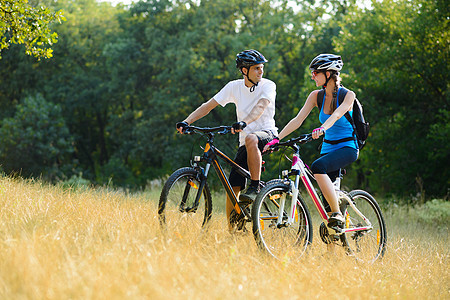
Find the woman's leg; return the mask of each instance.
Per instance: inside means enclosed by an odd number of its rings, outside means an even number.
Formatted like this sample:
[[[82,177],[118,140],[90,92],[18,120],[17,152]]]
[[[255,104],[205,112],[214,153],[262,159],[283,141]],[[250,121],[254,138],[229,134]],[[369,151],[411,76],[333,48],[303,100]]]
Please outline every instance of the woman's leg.
[[[334,212],[340,212],[338,203],[338,199],[335,191],[334,186],[331,180],[327,174],[314,174],[314,176],[316,180],[323,195],[330,206],[332,214]]]
[[[332,152],[326,154],[322,156],[318,159],[311,165],[311,169],[324,196],[327,202],[329,203],[332,213],[340,212],[338,203],[338,199],[334,189],[334,186],[330,178],[327,174],[328,173],[336,171],[348,165],[356,160],[358,156],[357,150],[349,147],[345,147],[336,150]]]

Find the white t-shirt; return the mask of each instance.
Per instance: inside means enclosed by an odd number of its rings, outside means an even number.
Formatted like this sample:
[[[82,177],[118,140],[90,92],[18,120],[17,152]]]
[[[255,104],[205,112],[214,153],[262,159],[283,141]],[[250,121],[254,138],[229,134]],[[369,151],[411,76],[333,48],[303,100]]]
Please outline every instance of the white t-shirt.
[[[247,126],[239,135],[239,145],[241,146],[245,145],[245,137],[249,134],[257,131],[266,130],[272,131],[274,135],[278,135],[274,120],[275,110],[276,84],[272,81],[263,77],[253,92],[250,92],[250,88],[245,86],[245,82],[244,79],[235,80],[230,82],[221,89],[213,98],[223,107],[229,103],[234,103],[236,107],[237,122],[241,121],[250,114],[251,111],[259,100],[263,98],[269,100],[270,103],[259,119],[247,125]]]

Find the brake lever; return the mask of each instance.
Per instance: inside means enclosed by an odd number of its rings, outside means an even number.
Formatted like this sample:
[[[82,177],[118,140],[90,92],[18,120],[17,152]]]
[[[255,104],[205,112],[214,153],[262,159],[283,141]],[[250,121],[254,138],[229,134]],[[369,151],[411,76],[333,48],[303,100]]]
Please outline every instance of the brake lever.
[[[195,133],[193,129],[187,128],[183,131],[183,134],[190,135]]]
[[[227,128],[225,128],[223,130],[216,132],[218,133],[216,134],[223,135],[227,134],[231,132],[231,130]]]

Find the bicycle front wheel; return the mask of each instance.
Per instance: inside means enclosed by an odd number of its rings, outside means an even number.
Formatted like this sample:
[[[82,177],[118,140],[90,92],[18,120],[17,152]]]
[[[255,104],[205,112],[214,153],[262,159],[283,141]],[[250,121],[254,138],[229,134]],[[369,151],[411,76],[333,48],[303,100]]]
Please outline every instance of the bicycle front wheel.
[[[380,208],[375,199],[368,193],[362,190],[354,190],[349,193],[356,210],[350,205],[346,205],[345,208],[341,207],[342,212],[345,217],[344,229],[355,229],[355,231],[349,231],[341,236],[343,244],[349,255],[353,255],[359,260],[370,263],[382,257],[385,251],[387,238],[385,222]],[[369,228],[362,230],[357,230],[365,227]]]
[[[297,202],[293,223],[288,223],[288,216],[292,198],[289,192],[289,185],[281,182],[276,182],[266,186],[261,190],[252,206],[253,233],[258,246],[264,251],[279,259],[285,256],[301,256],[312,241],[312,226],[310,214],[304,202],[299,195]],[[280,213],[280,205],[283,199],[285,204],[284,210]]]
[[[198,201],[196,203],[196,198],[199,192],[200,184],[200,173],[194,169],[189,167],[185,167],[174,172],[168,179],[163,187],[160,197],[158,210],[159,220],[162,227],[166,229],[176,231],[179,235],[183,232],[187,233],[193,230],[200,230],[210,220],[212,212],[212,203],[210,189],[206,183]]]

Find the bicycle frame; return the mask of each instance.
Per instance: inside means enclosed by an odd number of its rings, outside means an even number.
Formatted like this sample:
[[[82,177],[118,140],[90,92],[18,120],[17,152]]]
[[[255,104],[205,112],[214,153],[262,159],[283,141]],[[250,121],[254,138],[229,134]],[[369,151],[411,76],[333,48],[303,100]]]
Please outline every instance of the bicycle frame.
[[[289,180],[290,184],[290,190],[292,194],[292,199],[297,199],[299,192],[299,188],[300,178],[323,221],[327,223],[329,218],[324,206],[317,193],[308,175],[307,167],[300,157],[299,150],[300,150],[299,146],[295,144],[289,145],[294,149],[294,153],[290,172],[283,174],[286,178],[291,175],[295,175],[295,181]],[[348,195],[340,190],[340,179],[339,177],[335,183],[335,189],[338,194],[338,198],[345,198],[348,203],[365,222],[367,226],[359,226],[355,228],[349,228],[349,216],[345,215],[346,221],[345,228],[339,233],[341,234],[354,231],[367,231],[372,229],[373,227],[369,220],[358,210]],[[291,201],[291,205],[288,216],[288,223],[291,224],[294,222],[297,201]],[[278,217],[277,225],[281,225],[285,203],[285,197],[280,202],[280,209]],[[283,143],[284,144],[290,143],[289,142]]]
[[[250,214],[245,210],[243,210],[240,206],[236,196],[226,175],[219,161],[219,158],[229,165],[241,175],[247,178],[250,178],[250,173],[246,170],[237,164],[225,154],[218,149],[213,145],[214,135],[211,131],[207,133],[208,138],[204,150],[202,158],[198,156],[194,157],[194,168],[198,169],[202,175],[201,178],[201,183],[195,199],[194,206],[197,206],[202,195],[203,189],[206,184],[207,179],[211,165],[213,166],[226,192],[230,199],[235,210],[239,214],[244,214],[247,218],[251,218]],[[195,163],[202,161],[206,162],[204,169]]]

